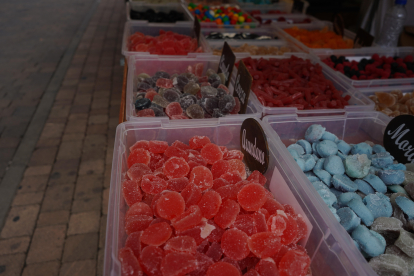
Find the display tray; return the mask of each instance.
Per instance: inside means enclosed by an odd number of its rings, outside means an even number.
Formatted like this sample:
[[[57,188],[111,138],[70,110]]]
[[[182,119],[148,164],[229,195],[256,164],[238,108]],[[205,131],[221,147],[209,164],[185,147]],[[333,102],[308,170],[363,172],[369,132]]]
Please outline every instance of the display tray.
[[[365,275],[361,263],[357,262],[358,258],[348,252],[349,242],[347,234],[342,236],[338,235],[340,232],[339,225],[334,223],[322,204],[319,196],[306,181],[306,177],[298,172],[293,160],[278,137],[269,126],[259,121],[266,134],[269,147],[269,168],[265,174],[268,181],[270,190],[281,204],[291,204],[297,212],[307,218],[310,232],[306,244],[302,243],[305,247],[311,259],[311,265],[312,275],[334,275],[338,276]],[[118,254],[119,250],[125,245],[126,235],[124,228],[124,215],[128,208],[123,198],[121,190],[121,184],[125,177],[129,147],[139,140],[158,140],[165,141],[170,144],[176,140],[186,142],[195,135],[201,135],[209,137],[211,141],[221,146],[225,146],[231,149],[240,149],[240,130],[243,118],[225,117],[213,123],[200,121],[196,126],[189,121],[172,121],[166,120],[158,121],[126,122],[118,126],[116,133],[111,178],[105,251],[104,276],[121,276],[121,269]]]
[[[273,23],[273,26],[278,26],[282,28],[289,28],[289,26],[295,25],[299,27],[300,26],[305,26],[309,24],[316,23],[320,25],[321,21],[314,17],[309,15],[303,14],[258,14],[253,16],[262,18],[261,19],[261,26],[268,26]],[[272,21],[268,24],[265,24],[265,22],[270,21],[268,20]],[[256,18],[259,22],[260,22],[260,20]]]
[[[184,14],[184,20],[175,22],[175,23],[193,25],[192,17],[187,8],[181,3],[174,3],[156,4],[152,4],[145,2],[136,2],[126,2],[126,11],[127,21],[133,21],[135,22],[150,23],[146,20],[140,20],[132,19],[130,15],[131,10],[139,12],[144,12],[150,9],[154,10],[156,13],[163,12],[167,14],[171,11],[176,11]],[[157,23],[156,21],[151,23]]]

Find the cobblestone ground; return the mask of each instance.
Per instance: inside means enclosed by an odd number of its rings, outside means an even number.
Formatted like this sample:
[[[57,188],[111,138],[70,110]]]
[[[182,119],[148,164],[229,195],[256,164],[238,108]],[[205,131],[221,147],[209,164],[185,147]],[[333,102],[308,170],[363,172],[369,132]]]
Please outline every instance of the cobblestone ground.
[[[123,68],[120,64],[122,32],[125,20],[124,1],[118,0],[100,0],[81,38],[63,78],[44,126],[27,163],[0,233],[0,276],[23,275],[61,276],[72,275],[102,275],[108,195],[109,191],[113,146],[119,111],[122,84]],[[20,68],[12,68],[9,72],[0,66],[0,106],[1,110],[0,141],[0,164],[4,164],[3,171],[9,166],[26,128],[34,114],[43,93],[58,66],[59,58],[51,58],[62,54],[72,38],[67,36],[58,46],[61,52],[43,52],[31,60],[30,66],[19,73]],[[79,1],[74,10],[83,8],[84,15],[93,1]],[[65,36],[65,28],[50,26],[55,35]],[[18,104],[11,92],[19,87],[18,92],[23,104]],[[68,15],[61,20],[71,20],[73,11],[68,8]],[[4,62],[8,55],[2,54],[0,48],[0,57]],[[27,81],[18,82],[22,75],[27,76]],[[82,18],[78,19],[78,24],[71,29],[73,34]],[[9,5],[17,5],[15,1],[11,1]],[[29,34],[31,30],[24,30],[24,34]],[[25,49],[27,55],[31,49]],[[51,17],[55,17],[51,9]],[[44,19],[50,23],[51,19]],[[24,44],[24,37],[20,42]],[[58,1],[59,5],[64,1]]]

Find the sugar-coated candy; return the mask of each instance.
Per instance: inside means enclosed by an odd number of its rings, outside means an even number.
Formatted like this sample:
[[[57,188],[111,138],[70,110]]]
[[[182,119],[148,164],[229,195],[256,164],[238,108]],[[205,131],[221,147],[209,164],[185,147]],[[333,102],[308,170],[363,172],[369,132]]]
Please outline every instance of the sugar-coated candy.
[[[319,169],[320,170],[316,170],[314,169],[313,171],[316,176],[321,180],[329,187],[331,187],[331,176],[327,171]]]
[[[146,109],[150,107],[151,105],[151,100],[150,100],[146,98],[144,98],[136,100],[135,104],[133,105],[135,105],[135,109],[139,111],[140,110]]]
[[[158,246],[164,244],[170,237],[172,233],[172,229],[171,229],[170,225],[164,222],[160,222],[162,223],[158,223],[148,226],[148,228],[143,231],[141,237],[141,242],[145,244],[150,245]]]
[[[368,174],[363,180],[370,184],[375,191],[382,193],[386,193],[387,189],[387,188],[383,181],[377,176],[372,174]]]
[[[180,215],[184,212],[185,208],[185,202],[183,198],[180,194],[176,192],[169,191],[167,192],[162,194],[160,198],[158,200],[156,204],[156,206],[157,214],[162,218],[164,218],[170,220]]]
[[[322,29],[310,30],[303,28],[299,28],[297,26],[290,28],[283,30],[310,48],[319,48],[342,49],[348,49],[353,48],[353,40],[341,36],[332,31],[326,26]]]
[[[204,117],[204,111],[202,107],[200,105],[196,104],[192,104],[186,109],[186,113],[190,118],[195,119],[203,119]]]
[[[323,140],[317,144],[316,148],[319,155],[320,156],[324,158],[330,156],[330,155],[334,155],[337,153],[338,149],[337,145],[335,142],[328,140]]]
[[[390,154],[389,152],[379,152],[381,153],[374,154],[371,156],[372,164],[373,166],[384,169],[388,166],[392,164],[394,159]]]
[[[378,172],[378,177],[387,185],[402,184],[405,178],[404,172],[400,170],[382,170]]]
[[[144,272],[149,275],[160,275],[161,273],[161,263],[165,255],[164,251],[160,248],[156,246],[149,245],[144,248],[141,253],[140,258],[140,263]]]
[[[375,219],[381,217],[391,217],[392,213],[393,210],[391,205],[390,200],[388,197],[381,193],[376,193],[374,194],[370,194],[366,196],[363,200],[363,202],[371,212],[373,214],[374,218]]]
[[[190,174],[190,183],[193,183],[203,191],[204,190],[211,188],[213,185],[213,176],[210,170],[207,168],[203,166],[199,166],[194,168],[193,168]]]
[[[127,205],[131,207],[134,204],[141,201],[142,199],[142,193],[140,188],[137,182],[130,180],[125,180],[122,184],[122,193],[124,198]]]
[[[384,255],[377,256],[371,259],[369,262],[370,265],[377,274],[381,276],[390,275],[408,275],[408,273],[405,261],[401,258],[395,255],[389,254],[382,254]]]
[[[212,259],[216,262],[220,260],[222,258],[223,254],[223,250],[220,244],[216,242],[212,242],[210,246],[206,252],[206,255]]]
[[[167,182],[163,179],[159,177],[154,175],[148,174],[149,175],[144,175],[142,178],[141,185],[141,189],[146,193],[152,194],[154,195],[159,193],[163,191],[167,186]]]
[[[373,225],[372,224],[374,220],[374,217],[370,209],[359,199],[354,198],[347,203],[348,207],[350,207],[361,219],[363,223],[367,226]]]
[[[332,183],[335,188],[342,191],[347,192],[355,192],[357,189],[357,185],[347,176],[343,174],[342,175],[336,174],[332,176]]]
[[[355,178],[363,178],[368,175],[370,166],[371,164],[371,160],[369,160],[366,154],[355,154],[353,155],[348,155],[345,160],[344,162],[345,172],[346,172],[348,176]]]
[[[210,219],[214,217],[218,212],[222,203],[222,201],[221,196],[215,191],[210,191],[212,190],[205,192],[202,197],[198,203],[199,209],[200,207],[201,212],[205,218]]]
[[[395,200],[395,201],[399,208],[400,207],[403,212],[407,215],[409,220],[414,219],[414,203],[412,200],[402,196],[398,196]]]
[[[360,225],[355,228],[355,229],[352,233],[352,238],[358,243],[361,248],[367,255],[371,257],[375,257],[380,255],[384,253],[385,249],[385,244],[378,237],[373,234],[374,231],[371,232],[366,226]]]
[[[327,189],[321,189],[317,191],[318,193],[326,204],[329,206],[330,206],[336,203],[337,201],[337,199],[335,195]]]
[[[361,222],[361,220],[349,207],[345,207],[337,210],[337,214],[340,218],[340,222],[341,224],[345,229],[347,231],[351,233]]]
[[[400,234],[398,238],[395,243],[396,246],[401,249],[404,253],[413,258],[414,258],[414,234],[411,233],[402,229],[400,230]]]
[[[223,114],[227,114],[231,112],[234,108],[236,104],[234,97],[230,95],[225,95],[219,99],[218,107]]]
[[[216,97],[218,93],[217,89],[211,86],[202,86],[200,89],[201,96],[205,98],[212,98]]]
[[[341,193],[338,197],[338,202],[340,206],[348,206],[348,203],[353,199],[362,200],[362,198],[357,194],[353,192],[344,192],[346,193]]]
[[[148,148],[149,151],[153,153],[164,153],[165,151],[168,147],[168,143],[163,141],[159,141],[151,140],[153,141],[149,141]]]
[[[320,170],[324,169],[324,166],[325,158],[319,158],[316,162],[315,166],[314,166],[313,170]]]
[[[213,114],[214,110],[218,108],[219,104],[219,99],[214,97],[212,98],[203,98],[205,97],[201,98],[200,104],[204,109],[207,113],[212,114]]]
[[[348,155],[351,149],[351,146],[349,144],[342,140],[339,140],[337,143],[338,151],[339,151],[345,155]]]
[[[171,252],[180,252],[187,253],[193,255],[195,255],[197,246],[194,238],[193,238],[189,236],[177,236],[179,237],[174,237],[169,240],[168,240],[164,246],[164,250],[166,254],[170,253]]]
[[[171,220],[171,222],[174,228],[178,231],[182,231],[193,228],[194,227],[201,222],[202,218],[202,214],[200,208],[196,205],[191,205],[183,214]]]
[[[315,124],[308,127],[308,128],[305,133],[305,139],[310,142],[313,143],[314,143],[320,140],[322,137],[325,131],[325,128],[320,125]]]
[[[295,151],[298,155],[299,156],[304,155],[305,153],[305,149],[299,144],[292,144],[287,147],[288,151]]]
[[[237,196],[238,201],[241,206],[244,210],[251,211],[257,211],[263,206],[267,199],[266,196],[265,189],[261,185],[252,183],[254,184],[249,184],[243,187],[239,192]]]
[[[231,259],[236,260],[236,261],[241,260],[245,258],[249,255],[250,251],[248,244],[248,237],[246,233],[237,229],[230,229],[225,231],[222,237],[221,242],[221,246],[225,255]]]
[[[212,264],[208,269],[205,276],[239,276],[241,275],[237,268],[229,263],[225,262],[219,262]]]
[[[190,170],[189,166],[185,159],[180,157],[172,157],[167,161],[165,162],[163,170],[164,174],[170,179],[177,178],[179,178],[187,176]]]
[[[197,269],[197,262],[196,258],[192,255],[188,253],[176,252],[171,252],[164,257],[162,261],[161,266],[162,275],[167,276],[174,276],[185,275]]]
[[[304,165],[303,171],[307,172],[313,169],[316,163],[316,161],[313,155],[307,154],[304,155],[300,158],[303,159]]]
[[[351,154],[353,155],[358,154],[363,155],[361,154],[365,154],[370,158],[372,154],[372,147],[368,144],[365,142],[363,142],[352,146],[351,149]]]
[[[341,158],[335,155],[332,155],[324,159],[324,169],[332,175],[341,175],[345,173],[345,169],[342,161]]]
[[[201,150],[201,153],[202,157],[206,160],[208,164],[214,164],[215,162],[220,160],[223,159],[223,154],[219,147],[216,145],[212,143],[208,143],[210,144],[206,144]]]
[[[230,167],[231,172],[234,172],[239,173],[243,181],[244,180],[248,177],[247,176],[246,169],[244,163],[239,159],[232,159],[227,161]]]
[[[312,152],[312,148],[311,144],[307,141],[302,139],[302,140],[297,141],[296,144],[300,145],[304,150],[305,153],[307,154],[311,154]]]
[[[121,264],[121,270],[123,275],[127,275],[142,276],[144,275],[141,267],[131,248],[126,247],[126,248],[121,248],[118,254]]]
[[[214,222],[219,226],[224,229],[227,228],[234,223],[240,211],[240,206],[236,201],[228,199],[228,200],[223,201],[220,207],[219,211],[214,218]]]

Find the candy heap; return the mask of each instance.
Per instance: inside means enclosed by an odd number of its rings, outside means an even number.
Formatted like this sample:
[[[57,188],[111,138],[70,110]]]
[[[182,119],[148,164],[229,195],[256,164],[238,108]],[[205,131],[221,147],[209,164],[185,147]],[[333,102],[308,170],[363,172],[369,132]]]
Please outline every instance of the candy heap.
[[[396,57],[388,57],[384,56],[380,57],[378,54],[374,54],[370,59],[363,58],[360,62],[354,60],[350,61],[343,56],[336,57],[338,56],[333,55],[323,60],[326,64],[337,71],[339,71],[348,77],[355,80],[359,80],[403,78],[414,78],[414,63],[412,55],[407,55],[404,59]]]
[[[142,12],[131,9],[130,11],[130,15],[131,19],[136,20],[146,20],[149,22],[170,23],[174,23],[177,21],[184,21],[184,13],[173,10],[167,13],[163,12],[156,12],[152,9],[148,9],[148,10]]]
[[[346,38],[341,37],[333,32],[328,30],[328,27],[325,27],[321,30],[312,30],[310,31],[306,29],[302,29],[295,26],[291,28],[283,30],[310,48],[319,48],[342,49],[347,49],[353,48],[353,40]]]
[[[343,92],[336,89],[332,83],[324,77],[320,64],[312,64],[310,60],[306,60],[293,56],[289,58],[285,59],[260,59],[244,58],[243,61],[253,78],[253,82],[251,90],[255,93],[262,105],[270,107],[295,107],[300,110],[307,109],[318,109],[337,108],[341,109],[348,104],[350,97],[349,95],[342,97]]]
[[[294,51],[289,47],[285,46],[278,47],[276,46],[260,46],[250,45],[246,43],[241,46],[237,47],[230,46],[233,52],[238,53],[249,53],[252,55],[282,55],[285,53]],[[222,49],[214,49],[213,52],[214,55],[221,55],[222,53]]]
[[[320,125],[310,125],[305,134],[305,140],[300,140],[289,146],[288,150],[322,198],[341,225],[348,231],[357,247],[368,260],[374,270],[380,275],[408,275],[414,271],[414,200],[414,172],[407,171],[405,164],[394,164],[394,158],[381,145],[365,142],[353,145],[339,139]],[[386,270],[389,274],[383,274]]]
[[[248,14],[243,12],[236,6],[224,5],[226,6],[209,6],[197,5],[191,2],[188,6],[189,11],[201,22],[214,22],[219,25],[239,25],[244,23],[248,23],[252,22],[252,17]]]
[[[267,25],[272,23],[273,22],[285,23],[290,24],[307,24],[312,23],[312,20],[310,18],[300,19],[286,19],[285,17],[281,16],[277,18],[273,19],[271,19],[263,20],[261,16],[259,15],[254,15],[252,16],[262,24]]]
[[[401,90],[394,90],[389,93],[383,92],[377,92],[373,95],[369,96],[370,99],[374,101],[376,105],[374,110],[380,111],[385,114],[391,117],[407,114],[414,115],[414,92],[408,93],[403,94]]]
[[[160,30],[160,35],[156,37],[149,36],[139,32],[132,34],[129,38],[129,51],[142,52],[149,52],[150,54],[165,55],[186,55],[189,53],[196,52],[198,53],[203,52],[202,46],[198,47],[197,40],[188,36],[176,33],[170,31],[166,31]]]
[[[272,35],[273,36],[267,35],[263,35],[255,33],[247,33],[243,32],[235,33],[231,33],[213,32],[209,32],[211,33],[207,34],[206,39],[239,39],[258,40],[266,40],[277,39],[277,37]]]
[[[129,208],[125,215],[125,230],[128,236],[124,247],[118,252],[124,275],[160,275],[169,276],[190,275],[229,276],[246,275],[267,276],[271,275],[290,276],[301,276],[310,275],[310,259],[304,248],[296,243],[307,235],[307,229],[304,219],[294,211],[290,205],[282,205],[273,198],[273,194],[264,188],[267,179],[257,171],[247,175],[242,152],[213,144],[207,136],[195,136],[189,140],[189,145],[176,141],[170,146],[164,141],[139,141],[130,148],[131,152],[127,161],[129,169],[126,174],[127,180],[123,181],[122,193]]]
[[[137,93],[134,98],[136,114],[137,117],[158,117],[167,116],[171,119],[192,119],[215,118],[222,117],[229,114],[237,114],[240,110],[240,104],[239,100],[231,95],[227,87],[222,83],[225,83],[225,77],[223,73],[218,74],[213,70],[209,68],[206,72],[206,76],[201,77],[204,69],[203,63],[199,63],[188,67],[186,72],[179,75],[177,74],[170,75],[163,71],[158,71],[152,77],[145,73],[143,73],[137,76]]]

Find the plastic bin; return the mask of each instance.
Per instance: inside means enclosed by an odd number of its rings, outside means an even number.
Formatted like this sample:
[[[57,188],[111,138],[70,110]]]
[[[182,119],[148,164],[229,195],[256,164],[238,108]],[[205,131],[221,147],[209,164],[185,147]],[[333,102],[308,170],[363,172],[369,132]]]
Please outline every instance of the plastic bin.
[[[232,117],[224,117],[213,123],[205,123],[193,124],[188,120],[172,121],[164,120],[155,122],[126,122],[119,125],[116,132],[111,179],[106,238],[104,269],[104,276],[121,276],[120,265],[117,257],[119,249],[123,247],[127,236],[124,231],[124,217],[127,207],[121,194],[121,184],[127,169],[127,157],[129,153],[129,147],[139,140],[149,140],[154,139],[166,141],[170,144],[176,140],[187,142],[193,135],[207,135],[215,144],[233,149],[240,149],[240,129],[243,119]],[[303,185],[306,177],[302,174],[298,174],[291,158],[284,146],[268,126],[263,126],[268,138],[270,158],[269,168],[265,175],[269,181],[271,191],[281,203],[289,203],[298,206],[297,211],[302,210],[312,226],[309,238],[305,246],[311,258],[311,268],[314,276],[323,275],[348,276],[353,275],[364,275],[361,268],[351,260],[342,248],[350,246],[344,242],[349,242],[347,234],[334,238],[333,233],[337,234],[339,226],[333,223],[330,217],[325,214],[327,208],[322,205],[319,195],[308,185]]]
[[[323,66],[322,71],[326,79],[330,80],[338,90],[343,91],[344,95],[350,95],[349,105],[342,109],[328,109],[306,110],[298,110],[297,108],[289,107],[267,107],[262,105],[252,90],[250,93],[250,100],[261,108],[262,116],[288,114],[297,114],[300,116],[317,116],[340,115],[346,112],[369,111],[373,111],[375,105],[371,100],[349,84],[344,79],[340,78],[329,69],[329,70]],[[293,55],[305,59],[310,59],[313,64],[322,63],[317,58],[311,55],[303,53],[295,53],[293,54],[285,54],[281,56],[263,56],[266,59],[271,58],[288,58]],[[236,66],[233,70],[232,80],[233,86],[237,72]],[[238,57],[235,62],[240,61],[241,57]],[[254,58],[258,59],[262,56],[255,56]]]
[[[317,56],[319,53],[323,53],[328,49],[320,48],[310,48],[305,45],[301,42],[286,32],[285,33],[284,29],[291,28],[295,26],[299,28],[310,30],[320,30],[327,26],[331,32],[333,30],[333,26],[332,22],[322,21],[317,21],[319,22],[314,22],[310,24],[291,24],[287,26],[280,26],[276,23],[274,21],[271,25],[276,29],[279,36],[284,39],[292,42],[296,44],[300,48],[301,48],[303,52],[316,54]],[[354,40],[356,34],[350,31],[345,29],[344,32],[344,37],[349,39]]]
[[[244,41],[247,43],[259,41],[256,39],[234,39],[230,38],[220,39],[209,39],[208,36],[211,33],[217,32],[224,33],[227,35],[225,36],[230,36],[238,34],[243,33],[255,34],[261,36],[266,36],[272,38],[270,39],[259,40],[262,41],[266,41],[267,43],[271,43],[277,41],[275,40],[279,40],[276,30],[272,28],[267,28],[261,27],[259,28],[247,30],[236,29],[212,28],[202,28],[201,32],[206,38],[207,42],[214,41],[234,41],[232,40],[239,41]]]
[[[351,61],[354,60],[359,61],[364,58],[370,59],[374,53],[380,56],[393,57],[397,56],[403,58],[408,55],[414,55],[414,47],[393,47],[388,48],[374,47],[364,47],[366,48],[354,49],[330,50],[317,51],[313,53],[322,60],[333,55],[340,56],[344,56]],[[332,70],[340,77],[344,79],[348,82],[355,87],[363,88],[383,86],[406,85],[414,85],[414,78],[394,79],[384,79],[362,80],[354,80],[346,76],[340,72],[332,69],[327,65],[323,62],[323,66]]]
[[[178,21],[175,23],[181,24],[185,24],[193,26],[193,22],[192,17],[189,12],[187,8],[180,3],[153,4],[145,2],[126,2],[126,11],[127,21],[139,22],[144,23],[150,23],[146,20],[139,20],[131,19],[130,14],[131,9],[135,11],[144,12],[149,9],[153,9],[156,12],[161,12],[168,13],[173,10],[184,14],[184,21]],[[151,22],[156,24],[156,22]]]
[[[185,72],[189,65],[194,65],[198,63],[204,63],[204,69],[203,76],[209,67],[217,71],[220,58],[219,56],[214,56],[191,58],[183,59],[179,57],[175,58],[145,58],[133,56],[128,59],[128,71],[126,97],[126,121],[158,120],[162,117],[155,117],[151,118],[145,117],[135,117],[135,109],[133,99],[133,95],[136,90],[136,83],[134,82],[135,76],[145,72],[151,76],[155,74],[158,71],[162,70],[170,74],[177,73],[179,74]],[[260,118],[261,113],[258,105],[252,101],[249,101],[246,114],[228,115],[225,117],[240,117],[244,118],[253,117]],[[198,124],[201,121],[217,121],[216,117],[211,119],[196,119],[198,120],[190,119]],[[234,89],[232,85],[229,85],[230,92],[232,93]]]
[[[314,17],[309,15],[303,14],[259,14],[254,16],[260,16],[262,20],[262,22],[261,26],[269,26],[266,24],[262,24],[268,20],[272,20],[273,26],[278,26],[281,28],[288,28],[293,25],[300,26],[305,26],[314,23],[321,24],[321,21]],[[311,22],[298,23],[298,22],[302,22],[306,19],[307,19]],[[278,21],[279,18],[285,18],[285,21]]]
[[[330,132],[338,136],[338,138],[350,143],[359,143],[368,140],[381,144],[385,129],[390,120],[389,117],[379,112],[347,112],[344,116],[332,117],[325,116],[308,118],[301,118],[296,115],[270,116],[264,118],[263,123],[275,131],[272,138],[283,144],[280,152],[287,166],[291,168],[291,177],[295,179],[296,188],[299,194],[304,195],[314,196],[318,198],[313,200],[314,205],[318,208],[319,215],[325,219],[331,235],[338,243],[338,246],[342,248],[351,264],[357,273],[351,275],[363,275],[376,276],[376,274],[354,244],[351,237],[335,218],[314,188],[294,160],[285,147],[303,138],[306,130],[311,124],[319,124],[323,126]],[[325,273],[324,275],[338,275]]]
[[[141,52],[129,51],[128,46],[128,40],[130,36],[136,32],[140,32],[146,35],[157,36],[159,35],[160,30],[169,31],[193,37],[195,36],[193,29],[193,24],[189,24],[184,22],[170,23],[147,23],[136,21],[127,21],[125,24],[122,43],[122,54],[127,57],[133,55],[144,57],[154,56],[157,57],[160,55],[152,55],[147,52]],[[181,57],[190,57],[201,56],[206,55],[207,56],[211,55],[211,51],[206,40],[203,35],[200,35],[199,45],[203,48],[204,52],[202,53],[190,53],[186,56],[178,56]],[[162,55],[161,57],[178,57],[176,56]]]

